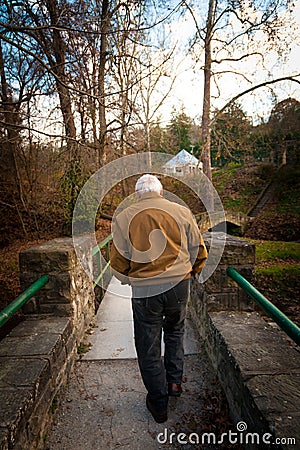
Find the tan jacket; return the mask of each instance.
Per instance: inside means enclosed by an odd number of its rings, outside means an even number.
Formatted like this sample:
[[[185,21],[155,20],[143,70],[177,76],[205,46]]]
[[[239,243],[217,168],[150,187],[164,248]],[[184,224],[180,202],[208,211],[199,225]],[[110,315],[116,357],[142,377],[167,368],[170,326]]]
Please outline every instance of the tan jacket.
[[[157,192],[143,194],[140,200],[117,215],[112,224],[113,240],[110,257],[111,266],[118,278],[124,283],[136,285],[147,284],[159,284],[177,281],[190,277],[191,273],[199,273],[203,267],[207,258],[207,251],[196,222],[190,210],[178,204],[161,197]]]

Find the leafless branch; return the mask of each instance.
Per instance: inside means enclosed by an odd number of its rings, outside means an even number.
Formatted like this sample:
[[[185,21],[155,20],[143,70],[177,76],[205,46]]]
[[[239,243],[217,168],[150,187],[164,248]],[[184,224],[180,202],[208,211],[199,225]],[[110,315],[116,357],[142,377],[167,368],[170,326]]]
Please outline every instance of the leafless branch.
[[[241,61],[251,56],[261,56],[263,59],[263,55],[259,52],[251,52],[253,53],[248,53],[241,56],[237,58],[230,57],[226,58],[223,58],[219,60],[214,59],[213,58],[212,63],[222,64],[221,63],[226,61],[235,62]]]
[[[283,81],[291,81],[300,84],[300,80],[296,78],[300,77],[300,73],[294,75],[286,76],[271,80],[266,81],[259,84],[251,87],[240,93],[235,96],[228,102],[217,112],[212,121],[212,123],[214,122],[219,115],[227,109],[230,105],[243,96],[256,90],[262,87],[264,87]]]

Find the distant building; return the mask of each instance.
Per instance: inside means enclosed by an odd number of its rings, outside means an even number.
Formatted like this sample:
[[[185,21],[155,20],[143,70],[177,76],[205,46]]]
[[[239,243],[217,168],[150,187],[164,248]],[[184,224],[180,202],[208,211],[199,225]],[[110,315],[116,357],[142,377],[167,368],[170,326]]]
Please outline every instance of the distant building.
[[[198,171],[202,171],[203,166],[202,162],[199,162],[197,158],[192,155],[183,148],[180,152],[163,165],[163,169],[166,175],[174,174],[178,176],[182,176],[188,174],[194,173]]]

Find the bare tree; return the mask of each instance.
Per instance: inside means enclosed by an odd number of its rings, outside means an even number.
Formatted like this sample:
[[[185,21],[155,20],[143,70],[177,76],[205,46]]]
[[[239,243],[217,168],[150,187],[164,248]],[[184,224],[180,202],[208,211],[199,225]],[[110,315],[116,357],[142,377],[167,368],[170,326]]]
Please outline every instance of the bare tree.
[[[139,31],[141,20],[142,22],[144,6],[140,3],[136,8],[130,9],[129,3],[117,12],[116,19],[116,30],[112,37],[113,41],[113,51],[110,59],[112,78],[112,91],[115,91],[111,99],[110,110],[113,117],[111,125],[115,134],[115,138],[117,145],[117,152],[118,156],[124,156],[133,145],[129,141],[129,133],[133,110],[136,100],[136,93],[134,89],[137,77],[136,67],[139,56],[140,41],[141,37]]]
[[[1,148],[2,163],[6,162],[6,168],[2,168],[1,178],[6,177],[6,181],[10,181],[7,179],[12,172],[13,175],[12,180],[17,188],[19,194],[19,198],[26,210],[26,204],[23,193],[22,185],[20,179],[19,171],[16,159],[16,151],[21,141],[19,129],[20,119],[20,101],[14,101],[11,94],[10,94],[5,71],[5,64],[1,42],[0,40],[0,67],[1,89],[1,113],[5,130]],[[2,186],[6,191],[7,186]]]
[[[55,0],[42,0],[37,8],[30,2],[24,1],[22,5],[22,11],[14,9],[19,7],[13,2],[8,2],[6,10],[6,21],[1,23],[5,31],[2,37],[5,42],[13,47],[17,48],[25,55],[30,55],[34,60],[40,64],[41,70],[47,68],[46,75],[50,75],[54,78],[58,95],[59,97],[61,110],[64,121],[65,133],[69,154],[70,160],[76,158],[76,129],[69,88],[66,59],[67,50],[66,43],[63,32],[65,17],[69,10],[67,3],[62,4]]]
[[[153,49],[144,55],[144,59],[143,66],[140,67],[139,84],[138,83],[139,90],[137,98],[137,108],[135,108],[135,114],[137,118],[137,122],[143,126],[144,132],[144,150],[150,154],[151,148],[151,143],[150,139],[152,126],[155,122],[158,116],[159,110],[161,109],[171,92],[176,79],[176,71],[174,68],[173,49],[165,51],[162,47],[153,53]],[[170,66],[173,66],[172,71],[170,70]]]
[[[107,135],[106,111],[105,102],[105,77],[106,73],[105,71],[106,67],[107,51],[107,35],[109,31],[110,27],[111,16],[113,13],[109,11],[109,0],[102,0],[101,19],[101,28],[100,32],[101,36],[100,57],[99,70],[99,94],[100,98],[99,113],[100,135],[99,156],[99,160],[100,164],[105,164],[107,157],[106,153]]]
[[[266,37],[264,52],[271,48],[277,48],[283,50],[282,37],[279,33],[283,31],[283,11],[289,14],[293,3],[289,0],[269,0],[263,3],[257,1],[245,2],[241,0],[227,1],[208,0],[206,22],[203,26],[198,22],[197,14],[190,4],[186,1],[184,3],[187,9],[192,16],[196,26],[196,37],[194,41],[194,49],[199,58],[198,42],[203,43],[204,53],[204,63],[203,68],[204,74],[202,125],[202,158],[204,171],[211,180],[210,134],[211,130],[211,115],[212,81],[216,82],[225,72],[234,74],[246,78],[244,73],[233,68],[234,65],[252,57],[260,55],[261,61],[265,60],[261,51],[261,43],[257,37],[258,33]],[[226,64],[226,70],[216,69],[222,64]]]

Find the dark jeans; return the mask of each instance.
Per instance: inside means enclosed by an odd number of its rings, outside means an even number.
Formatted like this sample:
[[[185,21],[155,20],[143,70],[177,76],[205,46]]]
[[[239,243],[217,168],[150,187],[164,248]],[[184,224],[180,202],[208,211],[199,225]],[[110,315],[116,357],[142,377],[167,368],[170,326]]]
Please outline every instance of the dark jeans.
[[[133,286],[132,305],[133,311],[135,343],[141,375],[153,407],[162,412],[166,411],[168,402],[167,389],[167,383],[181,383],[183,372],[183,361],[184,357],[183,346],[184,322],[186,315],[186,308],[189,295],[190,279],[181,281],[178,284],[160,285],[160,292],[157,291],[158,287],[150,286],[137,287]],[[162,360],[161,353],[161,345],[162,329],[165,347],[164,360]]]

